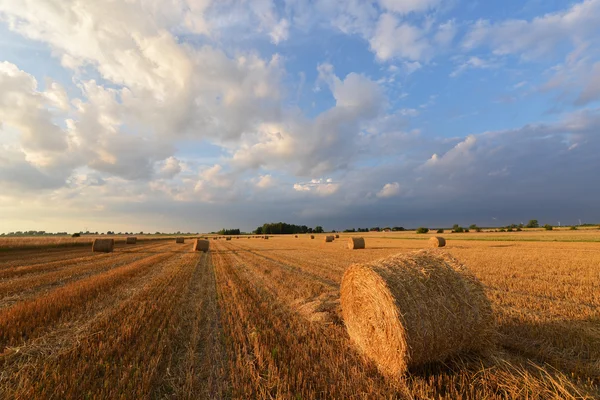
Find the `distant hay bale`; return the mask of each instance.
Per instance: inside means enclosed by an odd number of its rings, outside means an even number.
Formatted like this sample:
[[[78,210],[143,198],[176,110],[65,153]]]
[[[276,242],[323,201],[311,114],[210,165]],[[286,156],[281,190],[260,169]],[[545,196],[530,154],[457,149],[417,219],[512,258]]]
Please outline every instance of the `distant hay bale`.
[[[184,243],[185,241],[186,240],[182,237],[177,237],[176,239],[176,243]]]
[[[137,237],[127,237],[126,240],[126,244],[136,244],[137,240]]]
[[[365,247],[365,242],[364,238],[360,237],[350,237],[348,240],[348,248],[351,249],[364,249]]]
[[[114,248],[114,239],[94,239],[92,248],[93,252],[101,252],[108,253],[113,252]]]
[[[310,235],[310,239],[314,239],[316,237],[314,235]]]
[[[265,241],[266,240],[269,239],[269,236],[264,236]]]
[[[198,251],[207,252],[209,249],[209,242],[210,241],[206,240],[197,239],[196,241],[195,239],[194,250],[194,251]]]
[[[334,236],[332,235],[327,235],[326,237],[325,235],[324,241],[327,242],[333,242],[334,240]]]
[[[339,234],[336,234],[335,237],[336,239],[339,238]]]
[[[226,237],[226,241],[230,241],[231,239],[231,237]]]
[[[408,368],[436,361],[443,361],[456,354],[474,351],[482,351],[493,348],[495,336],[491,305],[484,292],[483,285],[457,260],[439,250],[430,249],[411,254],[400,254],[365,264],[355,264],[350,266],[343,275],[340,289],[342,314],[349,336],[360,351],[373,360],[385,376],[397,377],[405,372]]]
[[[429,243],[430,243],[432,247],[445,247],[446,243],[446,240],[442,237],[437,236],[429,239]]]
[[[298,238],[298,235],[295,235],[295,238]]]

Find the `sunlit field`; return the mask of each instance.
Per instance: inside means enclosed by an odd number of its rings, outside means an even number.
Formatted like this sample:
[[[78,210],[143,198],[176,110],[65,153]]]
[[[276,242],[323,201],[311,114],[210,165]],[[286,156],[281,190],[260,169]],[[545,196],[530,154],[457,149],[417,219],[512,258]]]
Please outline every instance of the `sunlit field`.
[[[413,232],[365,233],[366,250],[347,250],[347,233],[326,244],[322,235],[272,236],[267,240],[242,236],[231,240],[211,239],[209,253],[192,252],[192,239],[178,245],[173,238],[146,240],[130,246],[118,239],[113,253],[92,253],[89,241],[79,246],[48,248],[41,239],[27,239],[27,249],[11,248],[10,239],[2,239],[0,255],[0,398],[38,399],[55,398],[307,399],[502,398],[600,398],[600,231],[592,229],[542,231],[445,233],[446,251],[464,263],[482,282],[493,308],[500,343],[486,357],[470,354],[411,370],[396,379],[384,378],[371,361],[358,353],[347,335],[340,310],[340,280],[348,265],[426,248],[433,233],[420,235]]]

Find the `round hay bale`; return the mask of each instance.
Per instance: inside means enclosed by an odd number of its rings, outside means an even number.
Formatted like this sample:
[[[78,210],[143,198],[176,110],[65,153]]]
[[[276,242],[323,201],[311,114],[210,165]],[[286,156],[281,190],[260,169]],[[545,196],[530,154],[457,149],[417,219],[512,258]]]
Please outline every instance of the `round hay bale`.
[[[365,242],[364,238],[360,237],[350,237],[348,240],[348,248],[351,249],[364,249],[365,247]]]
[[[429,239],[429,243],[430,243],[432,247],[445,247],[446,243],[446,240],[442,237],[437,236]]]
[[[339,234],[336,234],[335,237],[336,239],[339,238]]]
[[[137,240],[137,237],[127,237],[126,240],[126,244],[136,244]]]
[[[265,241],[266,240],[269,239],[269,236],[264,236]]]
[[[484,292],[483,285],[456,260],[440,251],[431,249],[411,254],[400,254],[365,264],[354,264],[347,269],[343,276],[340,289],[342,314],[349,336],[360,351],[373,360],[385,376],[397,377],[411,367],[437,361],[443,361],[456,354],[473,351],[481,351],[492,348],[495,338],[491,305]]]
[[[101,252],[108,253],[113,252],[114,248],[114,239],[94,239],[92,247],[92,251],[95,252]]]
[[[334,236],[332,235],[327,235],[326,237],[325,235],[324,242],[333,242],[334,240]]]
[[[316,237],[314,235],[310,235],[310,239],[314,239]]]
[[[176,243],[180,244],[185,242],[185,239],[182,237],[177,237],[176,239]]]
[[[209,249],[209,242],[210,241],[206,240],[197,239],[196,241],[195,239],[194,250],[194,251],[198,251],[207,252]]]
[[[298,235],[295,235],[295,238],[298,238]]]
[[[231,237],[226,237],[226,241],[230,241],[231,239]]]

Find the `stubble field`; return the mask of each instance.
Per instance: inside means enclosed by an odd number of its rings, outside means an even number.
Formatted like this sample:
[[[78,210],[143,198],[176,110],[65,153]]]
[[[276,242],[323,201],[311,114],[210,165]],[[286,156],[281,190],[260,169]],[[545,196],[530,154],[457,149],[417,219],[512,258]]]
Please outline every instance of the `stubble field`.
[[[470,355],[416,369],[394,381],[382,377],[374,365],[354,350],[339,314],[339,285],[347,265],[425,248],[428,236],[406,233],[366,234],[367,249],[352,251],[346,249],[346,236],[326,244],[319,235],[312,241],[306,235],[260,239],[210,240],[210,253],[193,252],[191,239],[180,245],[171,240],[148,241],[132,246],[118,243],[113,254],[92,253],[89,246],[0,251],[0,398],[167,398],[305,399],[322,398],[348,399],[411,398],[600,398],[600,242],[600,232],[599,231],[523,232],[522,236],[487,233],[444,236],[449,240],[446,250],[467,265],[482,282],[492,303],[500,342],[490,358]]]

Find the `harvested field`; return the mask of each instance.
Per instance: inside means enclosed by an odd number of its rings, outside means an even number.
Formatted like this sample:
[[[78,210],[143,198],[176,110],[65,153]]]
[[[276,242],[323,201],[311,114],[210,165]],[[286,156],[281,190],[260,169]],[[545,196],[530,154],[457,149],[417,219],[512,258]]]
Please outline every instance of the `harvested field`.
[[[398,253],[406,254],[431,246],[428,240],[434,235],[394,234],[365,235],[369,246],[359,251],[348,250],[348,234],[330,243],[271,235],[270,240],[212,241],[209,253],[194,251],[194,243],[176,244],[174,240],[140,241],[133,247],[117,240],[113,253],[91,253],[91,245],[62,249],[34,248],[0,251],[0,398],[198,398],[237,399],[384,398],[497,399],[600,398],[600,254],[599,233],[558,231],[555,237],[566,241],[550,241],[547,232],[524,232],[530,240],[494,240],[498,233],[454,235],[443,250],[462,261],[483,284],[499,334],[497,348],[489,355],[464,354],[445,361],[409,369],[405,376],[383,377],[375,364],[357,351],[346,331],[340,310],[340,281],[349,264],[366,263]]]

